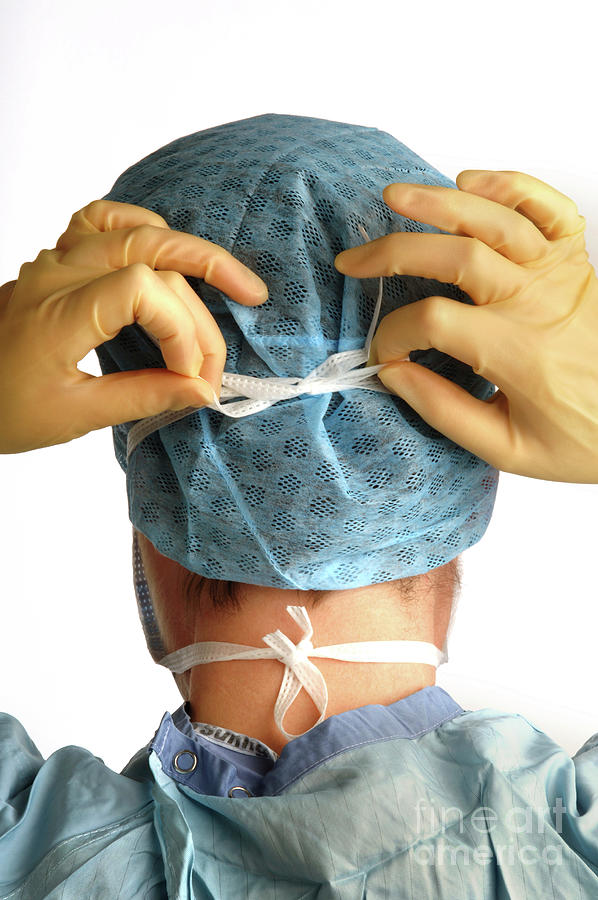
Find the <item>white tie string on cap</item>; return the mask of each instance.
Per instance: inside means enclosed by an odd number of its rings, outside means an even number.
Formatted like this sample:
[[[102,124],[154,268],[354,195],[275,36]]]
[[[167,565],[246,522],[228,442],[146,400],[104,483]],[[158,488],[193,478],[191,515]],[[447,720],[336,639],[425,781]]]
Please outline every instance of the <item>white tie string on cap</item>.
[[[383,289],[383,280],[381,276],[377,301],[365,344],[362,349],[341,352],[333,354],[303,378],[293,377],[255,377],[223,372],[220,400],[241,397],[247,398],[222,404],[214,394],[214,402],[207,406],[230,417],[238,418],[248,416],[265,409],[280,401],[306,394],[316,395],[325,393],[359,388],[391,393],[375,376],[383,368],[382,364],[360,368],[368,360],[370,348],[380,313]],[[127,460],[139,443],[151,433],[197,411],[198,407],[187,407],[182,410],[166,411],[140,420],[129,430],[127,442]],[[366,241],[370,240],[365,228],[358,226]],[[143,328],[155,345],[160,346],[159,341]],[[410,360],[407,355],[403,360]]]
[[[325,720],[328,701],[328,694],[325,680],[319,669],[310,661],[309,657],[329,658],[353,662],[416,663],[438,666],[446,661],[447,654],[430,642],[412,640],[366,641],[332,645],[314,648],[312,643],[313,629],[306,607],[300,606],[286,606],[287,611],[303,630],[303,638],[295,645],[280,629],[261,638],[271,649],[262,649],[251,646],[224,642],[200,642],[186,647],[169,654],[160,660],[159,664],[178,674],[185,672],[195,665],[228,660],[277,659],[285,665],[285,672],[274,710],[275,723],[287,740],[291,740],[302,735],[287,732],[283,726],[284,716],[303,686],[312,698],[320,713],[319,719],[309,730]]]

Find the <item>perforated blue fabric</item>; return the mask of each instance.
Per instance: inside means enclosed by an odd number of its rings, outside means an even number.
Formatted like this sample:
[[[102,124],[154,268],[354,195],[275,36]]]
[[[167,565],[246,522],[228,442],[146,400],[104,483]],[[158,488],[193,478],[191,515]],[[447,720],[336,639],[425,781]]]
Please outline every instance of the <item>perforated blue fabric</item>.
[[[126,444],[131,422],[112,428],[116,458],[126,473],[130,520],[163,554],[202,576],[276,587],[325,590],[354,588],[422,573],[446,563],[482,538],[491,517],[499,472],[428,426],[401,398],[364,389],[290,398],[245,418],[234,419],[204,408],[145,437],[126,461]],[[305,376],[332,353],[363,347],[377,298],[378,279],[357,280],[341,275],[332,264],[337,252],[363,242],[360,225],[372,239],[393,231],[442,232],[390,211],[381,198],[384,186],[395,181],[457,186],[390,134],[371,128],[300,116],[269,114],[233,122],[179,138],[126,169],[105,198],[144,206],[161,214],[170,226],[220,244],[260,276],[269,287],[269,301],[255,308],[244,307],[195,277],[186,278],[215,318],[227,345],[226,371],[257,376]],[[138,325],[131,325],[96,350],[103,373],[165,366],[160,352]],[[380,319],[395,308],[433,294],[473,303],[458,286],[413,276],[385,278]],[[491,397],[494,387],[466,365],[433,349],[413,352],[410,358],[448,378],[482,400]]]

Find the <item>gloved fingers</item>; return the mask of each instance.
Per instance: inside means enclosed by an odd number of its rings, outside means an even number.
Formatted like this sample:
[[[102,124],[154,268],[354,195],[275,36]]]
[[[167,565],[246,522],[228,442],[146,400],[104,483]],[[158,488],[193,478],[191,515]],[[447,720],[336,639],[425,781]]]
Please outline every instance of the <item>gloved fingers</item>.
[[[123,202],[99,199],[91,202],[81,209],[73,214],[66,230],[59,238],[56,244],[56,249],[62,251],[68,251],[85,236],[107,231],[114,231],[139,225],[146,224],[171,230],[169,226],[162,216],[147,208]]]
[[[165,369],[145,369],[137,371],[120,372],[98,376],[78,372],[77,383],[69,388],[69,423],[76,423],[80,432],[62,438],[67,441],[95,430],[155,415],[166,410],[178,410],[190,407],[200,408],[211,404],[214,400],[210,386],[201,379],[189,379]],[[52,422],[58,421],[55,414]]]
[[[410,219],[432,225],[457,235],[474,237],[513,262],[522,263],[542,257],[546,251],[547,240],[534,224],[515,210],[482,196],[442,186],[405,183],[395,183],[387,186],[383,192],[383,198],[389,207]]]
[[[495,334],[478,315],[483,311],[443,296],[431,296],[394,310],[387,314],[380,323],[371,344],[368,365],[376,365],[401,359],[414,350],[437,349],[470,366],[480,374],[485,375],[483,359],[490,355],[487,351],[496,338]]]
[[[3,423],[0,452],[16,453],[69,441],[94,429],[140,418],[170,409],[195,408],[214,402],[213,390],[207,380],[187,376],[200,368],[202,360],[195,319],[187,304],[165,281],[183,277],[171,272],[165,280],[144,264],[136,264],[101,276],[69,292],[56,292],[32,309],[8,298],[0,307],[0,332],[2,336],[2,353],[0,357],[0,419]],[[79,370],[76,365],[93,347],[113,337],[124,325],[136,322],[136,318],[161,340],[162,353],[170,372],[160,368],[95,377]],[[201,335],[207,353],[211,341],[220,349],[223,337],[209,315]],[[210,327],[215,328],[215,338],[210,337]]]
[[[441,234],[396,232],[381,237],[360,246],[341,252],[335,259],[335,267],[344,274],[358,278],[389,276],[397,274],[413,275],[456,284],[469,295],[476,305],[484,305],[499,301],[515,294],[527,281],[525,271],[476,238]]]
[[[227,353],[227,347],[216,321],[209,310],[202,302],[195,291],[191,288],[185,278],[179,272],[156,271],[155,275],[166,284],[185,304],[194,320],[196,340],[201,353],[202,359],[199,375],[212,385],[218,397],[220,396],[222,379]]]
[[[586,219],[578,213],[576,204],[572,199],[545,182],[528,174],[509,170],[463,170],[455,180],[460,189],[481,196],[517,211],[517,213],[528,218],[543,233],[547,240],[551,241],[580,233],[585,229]]]
[[[399,362],[387,366],[378,372],[378,377],[388,389],[406,401],[425,421],[439,432],[496,468],[511,472],[512,464],[517,468],[516,446],[509,420],[509,406],[507,397],[499,390],[487,402],[474,397],[466,390],[433,371],[415,362]]]
[[[215,321],[203,304],[197,303],[197,313],[201,318],[202,342],[198,342],[196,319],[190,308],[189,301],[185,302],[166,282],[173,281],[172,273],[164,278],[143,263],[136,263],[104,275],[62,296],[56,303],[59,312],[55,321],[55,344],[68,341],[65,353],[71,362],[79,361],[93,348],[115,336],[125,326],[136,322],[159,341],[165,364],[171,371],[194,378],[200,373],[204,360],[203,347],[207,352],[212,346],[221,357],[224,342]],[[178,288],[184,278],[179,275]]]
[[[114,202],[96,200],[80,211],[83,222],[92,221],[99,230],[91,233],[84,232],[86,225],[76,221],[70,234],[68,229],[57,245],[57,250],[65,250],[59,262],[68,267],[95,267],[99,269],[118,269],[140,261],[154,269],[173,270],[200,278],[243,305],[252,306],[263,303],[267,298],[267,287],[261,278],[222,247],[194,235],[164,227],[162,218],[156,225],[145,221],[148,211],[130,204],[116,204],[126,209],[114,211]],[[125,225],[130,216],[133,221],[131,225]],[[116,230],[110,230],[115,224],[119,226]],[[79,235],[75,241],[73,235]]]
[[[0,436],[0,453],[17,453],[68,442],[100,428],[135,420],[167,410],[177,410],[192,406],[198,408],[213,403],[211,387],[201,379],[188,379],[164,369],[145,369],[138,371],[118,372],[97,377],[77,370],[74,375],[70,372],[55,372],[51,384],[41,379],[34,396],[27,392],[0,398],[0,410],[10,427],[3,430]]]

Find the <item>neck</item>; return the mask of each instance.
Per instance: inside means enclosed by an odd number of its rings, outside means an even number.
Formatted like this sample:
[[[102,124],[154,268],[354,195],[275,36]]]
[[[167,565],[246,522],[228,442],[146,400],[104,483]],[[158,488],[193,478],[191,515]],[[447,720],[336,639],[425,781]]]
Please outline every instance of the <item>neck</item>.
[[[310,606],[302,592],[247,585],[244,603],[239,611],[225,613],[204,608],[196,618],[194,641],[214,641],[238,643],[264,648],[263,635],[279,629],[295,644],[304,636],[302,630],[286,611],[286,605],[305,605],[313,627],[313,647],[362,641],[411,640],[426,641],[442,648],[448,625],[452,597],[423,589],[412,594],[407,601],[399,596],[393,585],[377,584],[366,588],[328,592],[316,606]],[[274,723],[274,709],[285,668],[279,660],[220,661],[194,666],[190,672],[188,696],[192,720],[213,724],[257,738],[279,754],[288,741]],[[436,669],[430,665],[411,663],[362,663],[322,658],[310,658],[323,674],[328,692],[327,717],[369,704],[388,705],[435,682]],[[288,711],[283,723],[287,732],[298,734],[310,729],[321,715],[307,692],[303,688]]]

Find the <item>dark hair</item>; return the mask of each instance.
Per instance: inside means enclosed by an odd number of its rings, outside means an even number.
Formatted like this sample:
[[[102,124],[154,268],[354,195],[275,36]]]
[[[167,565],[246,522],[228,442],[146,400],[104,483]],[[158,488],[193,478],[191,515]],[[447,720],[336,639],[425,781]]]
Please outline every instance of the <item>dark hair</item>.
[[[191,571],[187,571],[183,581],[183,587],[186,600],[193,603],[201,603],[205,596],[211,605],[212,609],[222,612],[239,612],[245,599],[243,583],[227,580],[209,579]],[[324,597],[325,591],[307,590],[302,593],[312,608]]]
[[[186,579],[186,583],[189,587],[189,597],[200,597],[207,588],[207,595],[213,609],[220,611],[238,612],[241,608],[242,604],[241,590],[243,584],[233,581],[204,578],[191,571]]]
[[[201,603],[205,594],[213,609],[222,612],[239,612],[245,599],[243,583],[227,580],[210,579],[188,570],[183,581],[183,586],[186,600],[190,603]],[[414,597],[416,584],[426,578],[430,589],[435,588],[441,583],[449,582],[453,591],[462,589],[462,574],[460,557],[458,556],[438,569],[419,575],[409,576],[392,582],[401,601],[408,602]],[[329,592],[322,590],[307,590],[301,592],[303,605],[309,605],[312,609],[322,602]],[[441,574],[440,569],[444,570]]]

